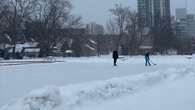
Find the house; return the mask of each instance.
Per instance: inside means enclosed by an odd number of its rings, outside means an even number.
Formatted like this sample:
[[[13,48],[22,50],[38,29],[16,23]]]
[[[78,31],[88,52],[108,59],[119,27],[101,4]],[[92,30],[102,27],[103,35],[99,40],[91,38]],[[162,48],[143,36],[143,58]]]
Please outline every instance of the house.
[[[26,48],[22,48],[24,49],[23,52],[23,56],[33,58],[35,58],[39,57],[40,49],[41,48],[35,47],[28,47]]]
[[[95,56],[97,53],[97,45],[96,41],[95,41],[91,39],[87,39],[85,43],[84,43],[82,47],[83,55],[86,56]]]
[[[38,48],[38,43],[36,42],[27,42],[23,43],[17,43],[15,46],[13,45],[10,47],[6,49],[6,57],[13,57],[18,59],[22,59],[24,56],[27,57],[38,57],[40,52],[40,48]],[[14,57],[13,54],[13,50],[15,47],[15,51],[16,55]]]
[[[86,33],[84,28],[76,28],[78,29],[70,28],[67,28],[63,29],[57,29],[56,32],[59,39],[57,42],[58,42],[55,47],[53,53],[52,51],[52,55],[59,56],[82,56],[82,52],[80,48],[82,44],[82,43],[85,38]]]
[[[86,35],[84,36],[85,40],[82,43],[82,50],[83,56],[92,56],[99,55],[97,56],[102,55],[108,55],[110,52],[111,51],[113,50],[113,39],[114,35]]]

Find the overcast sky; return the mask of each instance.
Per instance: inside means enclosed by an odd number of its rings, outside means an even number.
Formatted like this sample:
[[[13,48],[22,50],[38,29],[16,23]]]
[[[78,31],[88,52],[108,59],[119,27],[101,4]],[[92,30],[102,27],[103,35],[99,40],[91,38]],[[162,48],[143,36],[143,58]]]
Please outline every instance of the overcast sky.
[[[105,24],[108,19],[110,18],[110,14],[108,10],[113,7],[117,3],[123,4],[125,6],[129,6],[133,9],[136,9],[137,5],[137,0],[71,0],[73,4],[74,7],[73,12],[74,14],[82,16],[84,24],[85,23],[92,22],[96,22],[100,24]],[[171,9],[172,15],[175,15],[175,8],[182,8],[186,7],[185,2],[185,0],[171,0]],[[188,0],[187,6],[188,8],[188,12],[191,13],[195,13],[195,8],[194,3],[195,5],[195,0]]]

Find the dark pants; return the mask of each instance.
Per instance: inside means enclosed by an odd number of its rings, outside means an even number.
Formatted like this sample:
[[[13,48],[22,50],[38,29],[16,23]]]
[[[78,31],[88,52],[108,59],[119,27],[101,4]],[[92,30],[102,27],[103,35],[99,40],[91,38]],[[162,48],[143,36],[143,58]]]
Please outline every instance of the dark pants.
[[[114,60],[114,66],[118,66],[116,65],[117,61],[117,58],[113,58]]]
[[[145,58],[145,66],[151,66],[149,59],[150,60],[149,58]]]

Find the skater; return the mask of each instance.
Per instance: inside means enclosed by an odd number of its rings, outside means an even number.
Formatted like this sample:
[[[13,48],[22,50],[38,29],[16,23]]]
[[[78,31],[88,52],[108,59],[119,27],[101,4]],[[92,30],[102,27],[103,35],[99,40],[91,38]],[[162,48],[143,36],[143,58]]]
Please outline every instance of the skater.
[[[150,61],[150,53],[148,51],[145,55],[145,66],[151,66]]]
[[[117,59],[119,58],[118,53],[118,51],[113,51],[113,54],[114,66],[117,66]]]

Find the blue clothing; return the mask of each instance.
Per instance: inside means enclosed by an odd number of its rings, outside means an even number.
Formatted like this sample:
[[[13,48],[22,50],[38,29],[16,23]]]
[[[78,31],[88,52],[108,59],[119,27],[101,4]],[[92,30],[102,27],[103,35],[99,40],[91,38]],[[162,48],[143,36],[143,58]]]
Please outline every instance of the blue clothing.
[[[145,57],[145,66],[151,66],[150,62],[150,58],[149,57]]]
[[[150,62],[150,58],[149,55],[150,57],[149,53],[146,53],[145,56],[145,66],[151,66]]]

